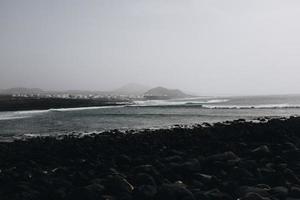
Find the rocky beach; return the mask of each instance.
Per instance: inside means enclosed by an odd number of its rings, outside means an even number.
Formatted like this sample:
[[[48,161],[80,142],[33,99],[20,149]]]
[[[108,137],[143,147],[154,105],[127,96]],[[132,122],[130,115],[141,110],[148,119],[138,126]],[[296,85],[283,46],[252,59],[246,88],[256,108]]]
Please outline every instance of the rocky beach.
[[[130,200],[150,199],[201,200],[227,199],[254,200],[294,200],[300,198],[300,117],[295,117],[276,119],[262,119],[250,122],[242,120],[212,124],[205,124],[197,125],[192,128],[184,128],[179,126],[171,129],[147,130],[136,132],[132,131],[122,132],[118,130],[80,137],[76,136],[64,136],[60,138],[48,137],[39,137],[26,140],[17,140],[13,142],[0,144],[0,198],[9,200],[20,199],[25,200],[58,199],[85,199],[89,200],[100,199],[111,200],[115,199]]]
[[[16,97],[9,95],[0,95],[0,112],[7,111],[21,111],[44,110],[52,109],[69,108],[92,107],[115,106],[129,104],[129,101],[124,99],[116,98],[110,98],[112,99],[104,98],[100,98],[94,99],[90,98],[84,99],[86,98],[72,98],[50,97],[52,98],[46,97]]]

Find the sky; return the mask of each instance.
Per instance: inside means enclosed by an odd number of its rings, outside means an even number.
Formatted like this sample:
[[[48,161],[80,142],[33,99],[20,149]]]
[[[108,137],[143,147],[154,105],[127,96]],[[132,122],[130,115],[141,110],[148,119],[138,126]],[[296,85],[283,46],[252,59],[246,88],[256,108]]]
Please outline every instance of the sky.
[[[138,83],[150,86],[162,86],[181,89],[202,95],[235,95],[300,93],[300,0],[154,0],[0,0],[0,88],[21,87],[37,87],[48,90],[78,89],[83,90],[111,90],[128,83]]]

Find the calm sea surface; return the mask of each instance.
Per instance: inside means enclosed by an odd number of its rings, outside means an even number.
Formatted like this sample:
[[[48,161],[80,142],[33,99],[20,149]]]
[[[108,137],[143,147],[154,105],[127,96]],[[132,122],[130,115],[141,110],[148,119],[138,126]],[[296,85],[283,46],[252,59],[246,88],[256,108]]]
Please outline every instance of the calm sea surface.
[[[50,135],[61,134],[66,134],[74,132],[96,132],[113,129],[133,129],[156,128],[167,128],[173,125],[178,124],[192,125],[198,123],[209,122],[211,123],[242,118],[251,120],[259,117],[268,116],[275,117],[296,115],[300,115],[300,96],[263,96],[241,97],[214,97],[159,101],[137,101],[133,106],[125,106],[94,108],[58,109],[39,111],[0,112],[0,137],[8,137],[26,134]]]

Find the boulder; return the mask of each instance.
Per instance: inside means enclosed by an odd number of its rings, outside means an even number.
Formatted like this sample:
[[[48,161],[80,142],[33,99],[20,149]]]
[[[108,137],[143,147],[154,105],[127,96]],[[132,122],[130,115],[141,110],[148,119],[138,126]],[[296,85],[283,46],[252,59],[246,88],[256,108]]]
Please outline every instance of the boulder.
[[[104,180],[105,186],[109,192],[110,194],[122,196],[131,194],[134,188],[126,179],[118,175],[112,175],[114,176],[109,176]]]
[[[137,175],[135,179],[135,184],[136,186],[145,185],[150,185],[156,187],[156,183],[154,179],[151,175],[144,173],[141,173],[137,174]]]
[[[242,186],[238,188],[237,193],[236,191],[237,196],[242,197],[246,197],[247,194],[251,193],[258,194],[260,196],[265,197],[269,197],[270,195],[269,190],[267,189],[257,187],[247,186]]]
[[[289,191],[288,192],[288,188],[282,186],[278,186],[273,188],[269,191],[273,198],[274,197],[275,197],[281,200],[285,200],[288,195]]]
[[[195,200],[195,198],[193,194],[187,189],[177,184],[164,184],[160,187],[155,199],[160,200],[165,200],[169,199],[176,200]]]
[[[252,150],[251,153],[255,156],[260,158],[263,157],[270,155],[271,152],[268,146],[266,145],[262,145]]]
[[[227,151],[229,152],[225,152],[223,153],[217,154],[207,157],[207,160],[210,161],[219,161],[234,160],[239,159],[239,158],[236,154],[231,151]]]
[[[140,185],[142,186],[135,187],[134,191],[133,192],[133,199],[135,200],[139,200],[143,199],[145,200],[149,200],[154,198],[157,192],[157,188],[155,186],[151,185]]]
[[[241,200],[272,200],[268,197],[263,197],[259,194],[252,192],[247,193],[244,197],[238,199]]]
[[[291,187],[290,191],[290,195],[291,197],[300,198],[300,186],[298,187],[299,186],[294,186],[292,187]]]

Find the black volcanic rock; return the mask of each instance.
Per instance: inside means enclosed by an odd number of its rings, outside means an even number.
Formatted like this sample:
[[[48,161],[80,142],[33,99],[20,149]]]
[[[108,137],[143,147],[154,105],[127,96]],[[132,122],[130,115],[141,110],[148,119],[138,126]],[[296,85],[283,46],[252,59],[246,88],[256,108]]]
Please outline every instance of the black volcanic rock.
[[[191,192],[187,189],[177,184],[165,184],[161,186],[160,190],[159,190],[155,199],[160,200],[172,199],[173,200],[195,200],[195,198],[192,192]]]
[[[164,199],[192,200],[196,199],[213,200],[226,199],[231,200],[292,200],[300,198],[300,162],[298,153],[300,146],[300,117],[284,119],[271,119],[262,123],[244,122],[219,123],[211,126],[196,126],[192,128],[178,128],[161,130],[129,132],[112,131],[82,137],[70,136],[64,136],[59,139],[51,137],[40,137],[27,140],[17,140],[11,143],[0,142],[0,199],[9,200],[23,199],[40,200],[80,199],[135,200],[143,199],[148,200]]]
[[[59,98],[55,97],[51,98],[27,97],[14,97],[9,95],[5,96],[4,95],[0,95],[0,111],[10,111],[33,110],[43,110],[47,109],[70,108],[82,107],[101,106],[107,106],[120,105],[124,104],[125,100],[119,99],[118,98],[114,99],[101,98],[97,99],[85,99]]]

